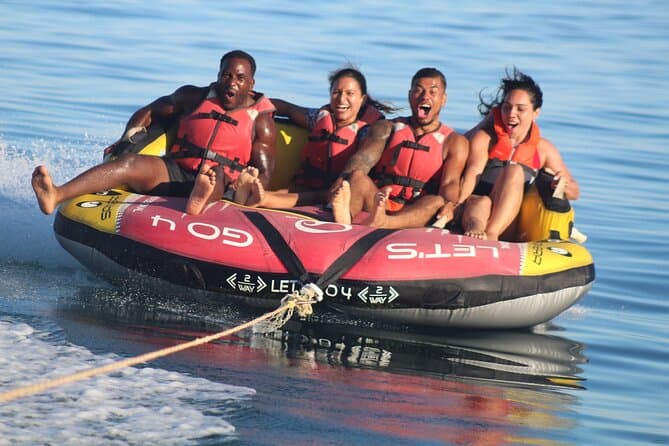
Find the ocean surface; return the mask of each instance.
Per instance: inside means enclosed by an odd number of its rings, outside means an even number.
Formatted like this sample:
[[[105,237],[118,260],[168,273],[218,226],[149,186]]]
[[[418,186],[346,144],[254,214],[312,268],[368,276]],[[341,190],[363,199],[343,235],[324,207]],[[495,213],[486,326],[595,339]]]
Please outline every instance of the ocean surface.
[[[418,445],[592,445],[669,444],[669,181],[669,9],[663,1],[462,2],[414,1],[271,2],[141,1],[94,2],[30,0],[0,3],[0,391],[123,359],[238,325],[254,316],[234,306],[214,308],[116,290],[90,274],[60,247],[52,232],[53,217],[40,214],[29,184],[34,165],[47,164],[58,184],[101,161],[102,149],[119,137],[129,116],[138,108],[184,84],[206,85],[215,79],[221,54],[239,47],[257,59],[256,89],[309,107],[327,102],[327,73],[350,62],[364,70],[372,96],[405,108],[410,76],[423,65],[440,68],[448,78],[448,102],[442,113],[443,121],[463,132],[478,122],[478,92],[495,90],[506,69],[516,66],[534,77],[544,90],[544,105],[539,121],[543,135],[557,145],[581,186],[582,198],[574,203],[577,227],[589,236],[586,244],[596,260],[596,285],[581,301],[548,324],[526,331],[422,333],[365,322],[331,320],[327,315],[307,324],[292,320],[285,330],[262,336],[249,332],[138,366],[0,405],[0,445],[212,445],[395,444]]]

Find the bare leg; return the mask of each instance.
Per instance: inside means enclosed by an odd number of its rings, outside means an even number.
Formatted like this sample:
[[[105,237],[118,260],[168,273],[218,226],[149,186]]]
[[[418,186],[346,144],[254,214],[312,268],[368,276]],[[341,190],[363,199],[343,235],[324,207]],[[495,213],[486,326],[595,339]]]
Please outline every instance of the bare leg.
[[[335,192],[332,199],[332,209],[335,222],[346,224],[351,224],[351,215],[350,208],[351,194],[350,183],[347,181],[343,181],[340,187]]]
[[[413,202],[405,206],[400,210],[392,214],[385,214],[385,219],[380,227],[391,229],[413,228],[426,226],[428,223],[445,203],[443,197],[436,195],[426,195],[420,197]],[[372,221],[372,225],[378,225],[380,220]]]
[[[111,162],[98,165],[84,172],[73,179],[60,186],[55,186],[46,166],[39,166],[34,170],[31,182],[40,208],[44,214],[51,214],[59,204],[64,201],[79,195],[104,191],[125,184],[131,189],[139,193],[145,193],[151,191],[160,184],[169,182],[169,175],[165,164],[161,158],[150,156],[127,154]]]
[[[377,206],[377,194],[379,191],[372,179],[366,174],[359,170],[355,170],[349,175],[350,191],[350,214],[354,220],[361,211],[372,212]]]
[[[486,239],[486,227],[490,216],[492,205],[492,201],[488,196],[472,195],[467,199],[462,219],[462,224],[464,232],[464,235],[479,239]]]
[[[199,172],[195,180],[194,186],[185,207],[185,212],[192,215],[199,215],[207,204],[209,203],[216,185],[216,183],[218,176],[213,168],[209,168],[208,170]]]
[[[234,199],[235,202],[241,204],[246,204],[251,193],[251,188],[254,181],[259,175],[259,171],[256,167],[248,167],[243,169],[239,176],[232,186],[235,190]]]
[[[246,202],[246,206],[253,207],[261,207],[277,209],[285,209],[308,204],[322,203],[324,199],[325,191],[313,191],[291,192],[285,189],[277,191],[266,191],[259,179],[254,179],[250,186],[249,196]]]
[[[370,215],[361,223],[364,225],[380,228],[384,228],[390,217],[386,214],[386,203],[389,197],[392,188],[387,187],[377,193],[376,198],[376,206],[371,210]]]
[[[489,222],[487,223],[486,232],[487,238],[491,240],[497,240],[502,233],[509,227],[516,217],[520,209],[523,197],[524,177],[524,173],[521,165],[509,165],[504,170],[497,180],[491,194],[493,204]]]

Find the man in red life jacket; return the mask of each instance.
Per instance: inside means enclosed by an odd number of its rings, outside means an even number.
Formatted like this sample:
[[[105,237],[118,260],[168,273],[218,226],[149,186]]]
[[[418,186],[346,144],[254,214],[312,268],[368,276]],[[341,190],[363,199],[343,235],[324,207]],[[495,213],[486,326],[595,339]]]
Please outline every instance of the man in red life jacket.
[[[445,76],[436,68],[423,68],[413,76],[408,96],[412,116],[378,121],[372,125],[367,135],[361,142],[360,147],[347,164],[341,177],[336,181],[331,189],[333,195],[332,204],[335,221],[350,224],[361,211],[370,212],[368,216],[358,223],[392,229],[425,226],[435,215],[442,225],[451,220],[459,195],[460,177],[468,156],[468,143],[466,138],[440,122],[439,114],[447,99]]]
[[[45,166],[37,166],[32,175],[32,185],[41,210],[46,214],[51,214],[61,202],[82,194],[102,191],[124,184],[135,192],[182,196],[189,196],[199,169],[208,170],[211,165],[219,165],[231,181],[236,178],[246,164],[251,164],[259,170],[259,179],[267,185],[274,167],[276,128],[272,117],[273,107],[267,98],[253,91],[256,65],[251,55],[236,49],[222,56],[217,81],[205,87],[186,85],[140,109],[131,116],[121,141],[130,141],[156,120],[179,120],[177,139],[165,157],[126,154],[113,161],[95,166],[61,186],[55,186]]]

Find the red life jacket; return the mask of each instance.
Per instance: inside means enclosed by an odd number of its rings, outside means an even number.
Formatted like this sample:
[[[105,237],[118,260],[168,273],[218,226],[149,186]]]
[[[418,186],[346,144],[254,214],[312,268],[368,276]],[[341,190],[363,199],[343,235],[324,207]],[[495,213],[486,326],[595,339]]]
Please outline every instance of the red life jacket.
[[[223,108],[212,85],[206,98],[200,103],[196,109],[180,121],[177,136],[170,150],[170,156],[174,157],[179,165],[186,170],[199,171],[202,162],[209,166],[222,165],[226,174],[234,181],[242,170],[247,165],[251,157],[252,146],[255,132],[254,126],[256,117],[263,112],[271,112],[275,110],[273,104],[264,96],[260,93],[252,92],[256,102],[249,107],[228,111]]]
[[[435,131],[422,135],[416,140],[413,130],[409,124],[409,118],[394,118],[393,132],[379,161],[372,172],[372,177],[379,188],[389,185],[393,188],[389,198],[399,202],[409,201],[421,195],[428,184],[436,186],[440,179],[444,159],[443,148],[447,138],[454,130],[443,124]]]
[[[514,148],[511,143],[508,133],[505,128],[501,116],[501,111],[499,107],[492,108],[494,123],[494,129],[497,139],[494,145],[489,150],[489,160],[499,160],[505,162],[512,161],[523,165],[535,171],[539,169],[541,165],[538,149],[538,144],[541,138],[538,126],[533,122],[530,129],[527,141],[519,144]]]
[[[296,175],[296,183],[304,185],[312,189],[323,189],[329,186],[340,174],[348,161],[357,149],[358,135],[362,129],[384,117],[378,109],[370,105],[365,105],[360,111],[356,121],[346,126],[338,128],[328,106],[321,108],[302,155],[303,162],[301,171]]]

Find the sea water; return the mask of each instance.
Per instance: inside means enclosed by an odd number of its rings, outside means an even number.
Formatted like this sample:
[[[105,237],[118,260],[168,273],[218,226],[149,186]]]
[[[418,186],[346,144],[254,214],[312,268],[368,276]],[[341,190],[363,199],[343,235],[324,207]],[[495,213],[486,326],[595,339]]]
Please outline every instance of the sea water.
[[[489,333],[413,333],[364,321],[291,322],[286,330],[263,336],[246,332],[227,340],[1,405],[0,444],[527,444],[668,444],[669,351],[667,290],[669,286],[668,192],[669,12],[662,1],[536,2],[383,2],[379,1],[214,3],[201,1],[137,2],[31,1],[0,4],[0,390],[68,374],[158,349],[246,321],[252,316],[234,307],[214,308],[114,289],[87,272],[60,247],[52,234],[53,217],[39,213],[29,183],[33,167],[46,163],[58,184],[101,161],[101,150],[119,137],[129,116],[141,106],[186,84],[205,85],[215,79],[221,54],[243,48],[257,59],[256,90],[313,108],[328,101],[327,73],[350,62],[366,73],[371,96],[404,108],[399,113],[408,115],[407,94],[412,73],[425,65],[440,68],[448,78],[448,101],[441,120],[462,132],[480,120],[476,109],[479,91],[493,92],[506,70],[515,66],[534,77],[544,90],[544,106],[539,121],[543,135],[556,145],[582,188],[582,198],[574,203],[577,227],[589,236],[586,244],[595,258],[597,278],[593,289],[576,305],[549,323],[529,331]]]

